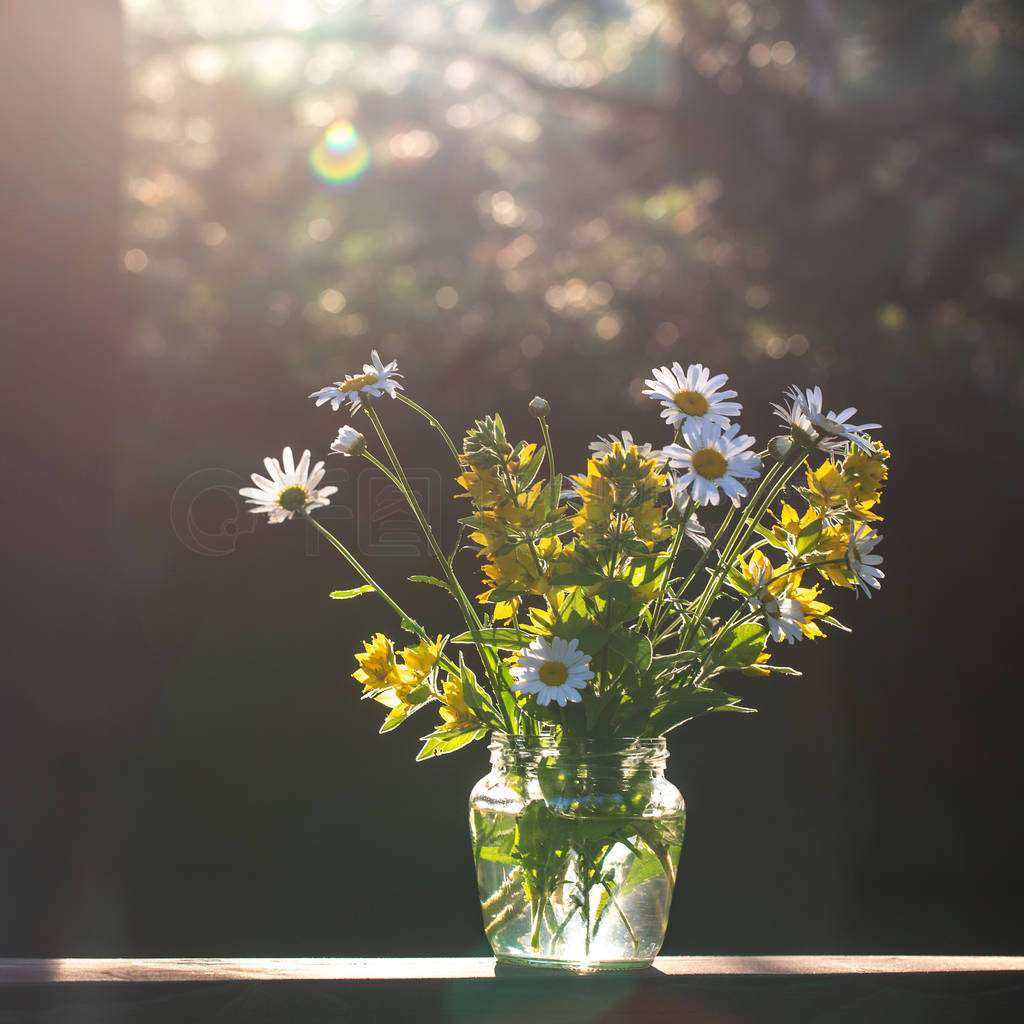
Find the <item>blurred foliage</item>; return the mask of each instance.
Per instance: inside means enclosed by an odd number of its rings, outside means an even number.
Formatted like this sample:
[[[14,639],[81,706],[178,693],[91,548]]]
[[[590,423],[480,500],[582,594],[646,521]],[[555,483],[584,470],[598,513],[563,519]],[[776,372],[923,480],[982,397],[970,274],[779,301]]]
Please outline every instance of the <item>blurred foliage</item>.
[[[1024,403],[1024,366],[1016,336],[1024,308],[1024,233],[1020,213],[1024,188],[1024,16],[1011,2],[927,0],[602,0],[595,2],[453,0],[294,0],[233,5],[224,0],[128,0],[130,77],[123,261],[138,314],[137,352],[161,380],[203,367],[208,388],[220,386],[210,367],[267,360],[288,390],[319,387],[377,346],[387,358],[434,360],[480,382],[472,410],[482,412],[497,381],[523,391],[542,388],[535,368],[554,352],[592,359],[596,380],[611,382],[622,346],[645,347],[646,356],[628,355],[635,399],[649,364],[693,357],[714,364],[805,355],[814,381],[884,354],[896,376],[955,352],[980,390]],[[324,183],[311,169],[308,156],[336,121],[350,121],[370,152],[369,168],[346,184]]]

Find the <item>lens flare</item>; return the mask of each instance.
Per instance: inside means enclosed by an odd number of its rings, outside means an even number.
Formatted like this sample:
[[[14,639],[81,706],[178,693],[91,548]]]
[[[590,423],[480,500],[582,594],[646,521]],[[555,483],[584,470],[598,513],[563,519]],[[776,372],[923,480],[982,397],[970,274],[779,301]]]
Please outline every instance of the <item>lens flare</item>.
[[[317,177],[330,184],[349,185],[361,178],[369,167],[370,159],[369,147],[349,121],[337,120],[327,127],[321,139],[312,150],[309,157],[310,165]]]

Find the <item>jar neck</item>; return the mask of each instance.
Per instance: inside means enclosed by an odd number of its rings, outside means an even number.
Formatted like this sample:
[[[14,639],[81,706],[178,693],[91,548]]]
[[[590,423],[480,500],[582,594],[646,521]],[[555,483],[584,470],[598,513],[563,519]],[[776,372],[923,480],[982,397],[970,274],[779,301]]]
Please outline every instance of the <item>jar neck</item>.
[[[529,736],[492,733],[490,745],[491,763],[494,768],[530,769],[554,761],[567,768],[577,765],[612,769],[663,771],[668,757],[665,737],[588,737],[555,739],[549,736]]]

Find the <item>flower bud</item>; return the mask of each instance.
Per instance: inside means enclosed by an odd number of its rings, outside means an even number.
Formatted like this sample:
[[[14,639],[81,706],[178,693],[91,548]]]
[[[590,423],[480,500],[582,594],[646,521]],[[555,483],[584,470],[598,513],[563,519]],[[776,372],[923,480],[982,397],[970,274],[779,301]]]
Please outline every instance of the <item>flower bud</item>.
[[[348,424],[339,429],[337,439],[331,444],[331,450],[346,456],[360,455],[366,448],[366,440],[364,435]]]
[[[792,436],[786,435],[779,435],[772,438],[768,444],[768,454],[778,462],[784,461],[792,449],[794,444],[794,440]]]
[[[537,417],[542,419],[546,417],[550,411],[550,404],[543,398],[536,395],[530,402],[528,407],[531,413]]]

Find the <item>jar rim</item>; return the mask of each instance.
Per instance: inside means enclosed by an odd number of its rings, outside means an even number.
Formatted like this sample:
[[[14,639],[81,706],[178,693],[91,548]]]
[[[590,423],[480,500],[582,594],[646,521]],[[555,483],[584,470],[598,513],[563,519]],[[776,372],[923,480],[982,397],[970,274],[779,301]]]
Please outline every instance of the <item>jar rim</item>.
[[[629,755],[662,758],[668,757],[666,740],[664,736],[651,737],[591,736],[558,738],[550,734],[536,736],[506,733],[495,731],[491,734],[489,749],[494,753],[511,750],[524,754],[555,754],[584,757],[591,756],[616,756]]]

